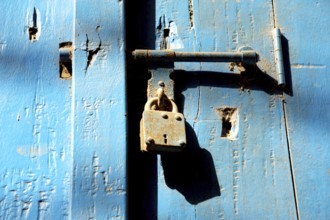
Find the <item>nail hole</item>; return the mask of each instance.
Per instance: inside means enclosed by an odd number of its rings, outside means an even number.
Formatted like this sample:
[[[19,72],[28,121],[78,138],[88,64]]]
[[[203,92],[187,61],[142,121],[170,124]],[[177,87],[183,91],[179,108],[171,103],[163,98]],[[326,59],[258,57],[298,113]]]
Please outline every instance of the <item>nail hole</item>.
[[[164,38],[168,37],[170,32],[170,29],[168,28],[164,28],[163,32],[164,34]]]
[[[175,119],[178,121],[182,121],[182,120],[181,116],[175,116]]]
[[[36,40],[36,35],[38,31],[37,27],[30,27],[29,30],[29,38],[31,41]]]

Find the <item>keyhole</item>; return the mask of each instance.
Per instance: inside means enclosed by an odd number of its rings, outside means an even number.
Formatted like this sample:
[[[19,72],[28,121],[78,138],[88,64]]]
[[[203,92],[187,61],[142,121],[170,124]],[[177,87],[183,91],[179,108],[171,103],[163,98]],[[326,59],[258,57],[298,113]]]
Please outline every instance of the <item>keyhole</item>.
[[[163,135],[164,139],[164,143],[167,144],[167,134],[165,134]]]

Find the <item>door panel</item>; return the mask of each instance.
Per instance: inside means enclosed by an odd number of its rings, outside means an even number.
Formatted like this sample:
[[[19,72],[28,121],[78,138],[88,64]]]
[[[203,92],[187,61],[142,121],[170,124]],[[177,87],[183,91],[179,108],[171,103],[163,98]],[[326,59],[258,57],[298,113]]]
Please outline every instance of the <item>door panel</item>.
[[[158,219],[165,219],[171,218],[176,219],[186,218],[191,219],[295,219],[296,215],[289,160],[286,141],[285,128],[280,92],[275,89],[273,84],[274,72],[274,63],[271,33],[274,26],[272,11],[272,2],[208,1],[189,1],[185,2],[169,1],[157,1],[156,19],[164,15],[170,21],[174,21],[177,26],[178,34],[181,38],[186,50],[195,51],[234,51],[243,46],[250,46],[259,53],[261,60],[255,69],[248,69],[240,75],[228,75],[233,73],[229,69],[227,64],[209,64],[199,63],[194,66],[189,64],[177,64],[176,69],[186,70],[175,74],[178,78],[178,102],[191,129],[187,129],[188,135],[197,137],[188,139],[186,155],[179,157],[169,157],[161,156],[158,166]],[[232,119],[232,137],[220,137],[224,128],[223,112],[227,108],[232,108],[236,111]],[[221,189],[217,193],[217,181]],[[247,74],[254,74],[251,78]]]
[[[1,111],[0,145],[2,153],[0,155],[0,219],[124,219],[126,215],[126,152],[125,55],[123,20],[123,1],[101,1],[97,3],[83,1],[1,1],[0,6],[2,10],[0,17],[3,23],[0,33],[0,75],[1,87],[0,100],[3,104]],[[72,79],[63,79],[64,75],[69,76],[68,71],[72,74]],[[67,73],[61,75],[60,71]]]
[[[126,212],[126,181],[125,175],[126,165],[126,132],[125,113],[126,109],[125,92],[125,62],[123,30],[123,1],[105,1],[91,2],[86,0],[76,1],[75,38],[75,74],[73,80],[74,93],[73,97],[74,119],[73,135],[74,153],[73,192],[73,201],[72,214],[77,219],[124,219]]]
[[[73,33],[73,2],[53,1],[1,1],[0,6],[2,10],[0,17],[3,22],[0,33],[0,60],[1,64],[0,75],[1,87],[0,100],[2,104],[0,122],[0,145],[1,149],[0,160],[0,219],[34,219],[55,218],[59,217],[65,219],[70,217],[71,195],[72,154],[71,139],[71,98],[70,94],[71,80],[64,80],[59,77],[59,43],[72,41]],[[35,39],[29,35],[35,35]]]
[[[285,96],[285,104],[288,132],[289,144],[291,151],[292,162],[298,207],[300,219],[330,219],[330,205],[329,201],[330,195],[330,190],[329,163],[330,157],[329,144],[330,140],[329,129],[330,114],[329,111],[329,74],[328,55],[330,48],[330,42],[328,36],[330,33],[329,27],[330,17],[328,11],[330,7],[330,2],[325,0],[321,1],[311,1],[302,3],[299,1],[290,1],[290,3],[280,0],[276,0],[275,3],[277,26],[281,28],[286,39],[289,58],[287,61],[288,66],[287,71],[291,75],[292,87],[292,92]]]
[[[175,70],[176,102],[186,118],[187,148],[182,154],[164,155],[157,156],[157,171],[155,175],[155,155],[139,153],[138,126],[130,126],[130,137],[135,139],[129,143],[129,164],[129,176],[135,183],[128,181],[130,191],[139,197],[134,199],[129,193],[129,214],[146,219],[297,219],[287,144],[281,93],[276,86],[272,39],[272,31],[274,27],[272,1],[184,1],[158,0],[153,8],[146,12],[134,12],[134,16],[139,14],[138,21],[127,22],[128,30],[131,26],[138,34],[128,38],[129,50],[142,48],[155,49],[163,49],[164,27],[169,29],[168,44],[170,48],[181,51],[200,51],[204,52],[221,51],[235,51],[243,46],[250,46],[259,53],[261,59],[256,67],[246,66],[244,72],[237,64],[197,63],[175,63]],[[130,116],[137,125],[142,115],[146,87],[146,66],[134,64],[136,68],[128,71],[128,85],[143,84],[138,91],[145,93],[140,95],[136,90],[128,93]],[[155,20],[154,27],[147,25],[143,31],[138,31],[146,21],[150,22],[150,18]],[[227,111],[232,113],[230,129],[225,118]],[[153,33],[156,38],[154,47],[147,43]],[[231,135],[226,135],[225,129],[231,130]],[[139,172],[139,179],[133,176]],[[146,2],[141,8],[149,6]],[[136,99],[141,100],[138,106]]]

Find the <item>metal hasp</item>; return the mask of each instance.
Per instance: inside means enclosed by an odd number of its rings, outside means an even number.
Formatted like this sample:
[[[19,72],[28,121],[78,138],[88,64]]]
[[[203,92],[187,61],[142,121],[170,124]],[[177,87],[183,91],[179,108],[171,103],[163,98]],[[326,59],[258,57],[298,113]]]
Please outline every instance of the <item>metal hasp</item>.
[[[248,51],[230,52],[181,52],[170,50],[136,50],[132,52],[132,54],[134,59],[141,59],[149,61],[156,61],[165,62],[163,61],[172,62],[230,62],[240,62],[244,64],[256,64],[258,60],[258,54],[252,50]]]
[[[285,87],[286,83],[285,76],[284,64],[282,47],[281,38],[281,34],[280,29],[276,28],[273,31],[273,36],[274,52],[275,62],[278,85],[282,87]]]

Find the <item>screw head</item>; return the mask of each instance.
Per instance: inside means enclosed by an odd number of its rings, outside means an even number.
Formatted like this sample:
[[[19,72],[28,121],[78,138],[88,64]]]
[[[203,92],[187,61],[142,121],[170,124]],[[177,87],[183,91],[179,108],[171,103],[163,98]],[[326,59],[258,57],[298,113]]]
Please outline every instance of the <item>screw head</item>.
[[[146,144],[149,145],[153,144],[154,143],[154,139],[152,137],[148,137],[146,141]]]
[[[179,115],[175,115],[175,119],[178,121],[182,121],[182,117]]]
[[[168,115],[165,113],[163,113],[161,114],[162,118],[167,119],[168,119]]]

